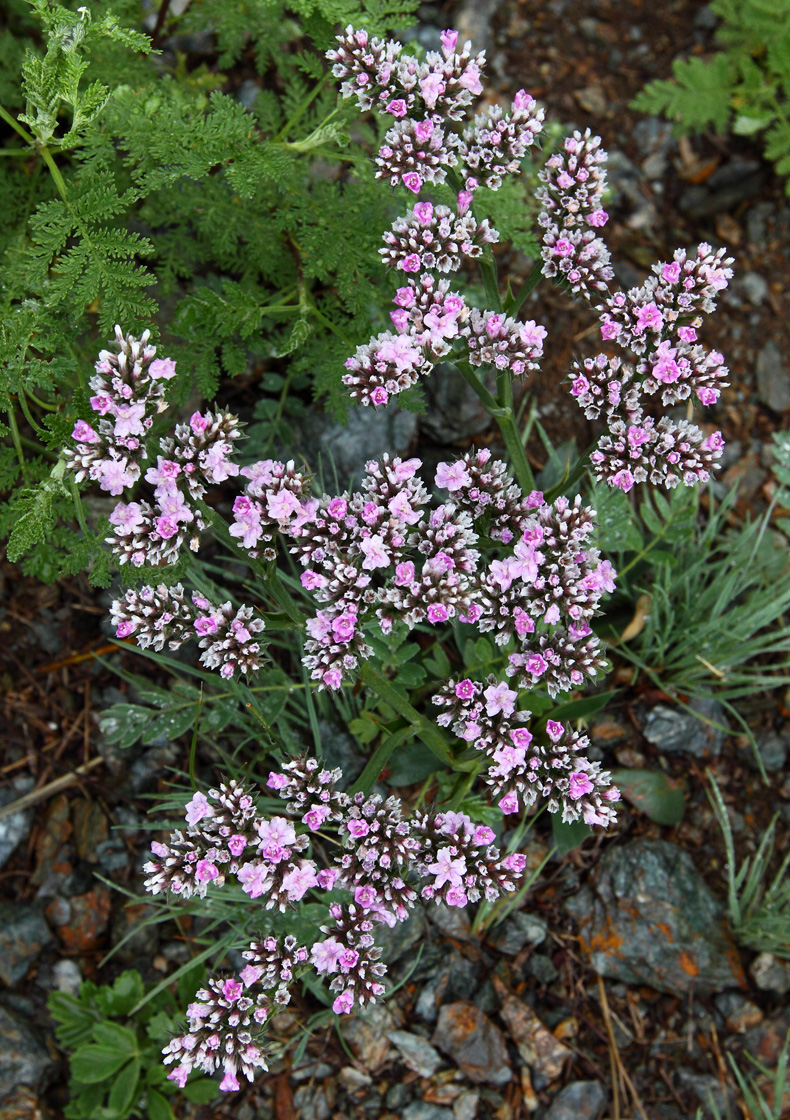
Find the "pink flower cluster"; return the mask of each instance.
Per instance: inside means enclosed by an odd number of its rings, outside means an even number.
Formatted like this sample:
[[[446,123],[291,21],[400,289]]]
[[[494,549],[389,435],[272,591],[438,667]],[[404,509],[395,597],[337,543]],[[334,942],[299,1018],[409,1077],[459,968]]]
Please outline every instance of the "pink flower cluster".
[[[485,449],[437,467],[435,483],[450,494],[445,502],[428,509],[428,492],[417,475],[420,459],[369,461],[360,492],[300,500],[280,531],[304,569],[300,582],[321,607],[307,623],[306,665],[320,687],[336,689],[373,651],[364,633],[370,623],[386,635],[396,622],[437,625],[456,619],[496,633],[497,642],[517,644],[508,669],[531,687],[539,680],[552,692],[575,687],[605,666],[589,621],[596,613],[603,593],[613,591],[615,572],[591,544],[595,512],[561,497],[550,506],[537,491],[523,498],[502,464]],[[506,552],[501,558],[477,548],[481,536],[497,542]],[[255,502],[264,508],[272,496],[264,487]],[[282,475],[282,464],[268,467],[273,479]]]
[[[193,552],[199,548],[199,533],[206,527],[197,504],[206,492],[203,483],[217,484],[239,473],[231,458],[234,442],[242,435],[238,418],[225,410],[216,414],[195,412],[187,424],[177,424],[173,437],[160,441],[156,466],[149,466],[144,478],[153,488],[153,504],[145,500],[118,503],[108,518],[115,534],[107,539],[120,564],[159,566],[175,562],[187,537]],[[166,410],[165,382],[175,376],[175,362],[170,359],[155,359],[156,347],[146,344],[150,333],[146,331],[139,340],[115,327],[115,351],[101,351],[90,383],[95,395],[90,398],[92,409],[101,417],[94,427],[80,419],[72,432],[77,447],[64,449],[67,468],[75,472],[77,483],[88,477],[116,496],[140,480],[142,462],[148,459],[147,439],[153,416]]]
[[[371,108],[394,118],[376,158],[377,175],[418,195],[425,183],[444,183],[448,169],[457,167],[469,193],[482,184],[498,190],[504,174],[517,172],[526,152],[542,129],[543,111],[523,89],[516,94],[510,115],[497,106],[487,109],[462,131],[453,130],[454,122],[462,122],[473,99],[484,92],[481,79],[485,61],[484,51],[472,56],[469,42],[457,53],[458,33],[448,29],[441,34],[442,52],[428,51],[423,62],[404,53],[401,43],[380,40],[350,26],[337,39],[338,47],[327,52],[335,76],[342,79],[341,92],[344,97],[355,96],[362,110]]]
[[[602,338],[627,346],[639,359],[631,365],[604,353],[575,364],[570,377],[571,392],[590,419],[605,418],[607,429],[591,459],[596,476],[628,492],[634,484],[648,480],[671,488],[679,484],[691,485],[708,479],[725,446],[719,431],[707,435],[690,421],[653,416],[646,411],[650,398],[658,398],[666,408],[694,397],[705,407],[716,403],[729,375],[721,353],[707,350],[696,341],[702,313],[714,310],[716,296],[732,277],[731,258],[703,243],[694,258],[677,249],[672,262],[655,264],[652,276],[640,287],[609,296],[602,305]]]
[[[420,201],[402,218],[397,219],[384,237],[385,249],[378,250],[385,264],[409,274],[435,269],[443,273],[456,271],[460,268],[462,256],[472,259],[481,257],[484,244],[495,243],[499,236],[486,219],[478,223],[468,207],[462,212],[465,199],[460,199],[458,215],[452,212],[449,207]]]
[[[489,764],[484,780],[498,799],[499,808],[508,815],[530,807],[544,797],[550,813],[562,812],[562,821],[569,822],[582,819],[586,824],[607,827],[616,817],[614,806],[621,794],[611,783],[611,775],[582,754],[589,745],[589,738],[549,718],[543,733],[535,734],[526,726],[532,713],[517,710],[518,693],[492,675],[483,684],[469,679],[448,680],[432,701],[443,710],[437,720],[440,726],[451,726],[455,733],[485,755]]]
[[[138,341],[133,335],[125,335],[116,325],[114,349],[100,352],[90,384],[93,395],[89,400],[96,417],[91,424],[83,420],[78,421],[72,434],[77,446],[64,451],[67,468],[75,472],[77,483],[88,478],[113,495],[119,495],[139,479],[141,471],[140,464],[146,457],[146,440],[155,415],[165,409],[165,382],[175,375],[175,362],[169,359],[156,359],[156,347],[148,344],[150,332],[146,330]]]
[[[260,813],[247,789],[233,781],[205,795],[197,792],[186,806],[186,830],[175,830],[168,843],[154,842],[145,887],[154,894],[168,891],[185,898],[222,886],[232,876],[263,909],[293,907],[311,891],[319,902],[324,891],[346,890],[349,899],[326,904],[326,921],[317,926],[312,943],[300,946],[293,937],[254,940],[243,954],[247,964],[237,977],[211,980],[187,1009],[188,1033],[171,1040],[164,1052],[170,1078],[182,1087],[194,1068],[207,1073],[223,1070],[221,1090],[237,1090],[239,1073],[252,1081],[256,1069],[267,1069],[262,1043],[265,1026],[273,1011],[289,1002],[289,985],[311,969],[328,980],[337,1015],[378,999],[385,993],[382,979],[386,972],[375,938],[375,928],[405,920],[420,898],[462,907],[483,897],[492,901],[515,890],[527,860],[519,853],[500,855],[492,828],[474,823],[466,814],[423,812],[406,821],[399,798],[338,792],[341,770],[324,770],[315,759],[294,759],[269,776],[267,786],[285,800],[287,817]],[[337,829],[341,842],[328,866],[321,868],[307,854],[311,835],[329,826]]]
[[[595,292],[606,291],[614,273],[610,266],[608,249],[596,231],[606,223],[608,216],[601,204],[607,183],[605,169],[607,154],[601,146],[601,140],[587,129],[583,134],[577,131],[565,140],[563,150],[550,156],[539,175],[542,185],[537,191],[536,199],[542,208],[537,221],[544,229],[542,254],[544,261],[543,272],[545,276],[562,278],[572,290],[590,300]]]
[[[138,590],[128,589],[122,599],[114,600],[111,606],[111,619],[119,638],[135,637],[139,647],[161,651],[165,646],[174,651],[187,641],[196,639],[202,651],[200,661],[208,668],[218,670],[221,677],[228,680],[239,671],[245,674],[256,672],[263,662],[264,647],[258,636],[265,628],[264,619],[254,616],[253,608],[245,605],[235,609],[229,601],[217,606],[203,595],[194,592],[188,600],[181,584],[145,586]]]

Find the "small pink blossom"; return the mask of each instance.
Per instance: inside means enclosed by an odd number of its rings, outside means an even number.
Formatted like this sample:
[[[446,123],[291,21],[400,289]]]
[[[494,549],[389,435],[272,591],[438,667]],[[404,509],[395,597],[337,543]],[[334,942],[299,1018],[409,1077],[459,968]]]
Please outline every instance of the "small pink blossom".
[[[517,795],[515,791],[510,791],[498,802],[498,806],[505,815],[513,814],[518,811],[519,804]]]
[[[451,492],[457,491],[471,484],[472,480],[462,460],[450,464],[442,462],[437,465],[435,480],[436,485]]]
[[[153,379],[169,380],[176,374],[176,362],[168,358],[163,359],[154,359],[148,368],[148,374]]]
[[[440,32],[440,38],[444,51],[449,54],[454,51],[458,40],[459,34],[457,31],[447,29]]]
[[[389,112],[395,117],[399,119],[405,117],[407,112],[407,103],[402,99],[394,99],[388,103],[385,111]]]
[[[574,800],[578,800],[592,791],[594,787],[592,782],[585,772],[580,771],[571,774],[569,781],[569,796]]]
[[[203,793],[197,791],[185,807],[185,818],[188,825],[195,825],[205,818],[214,816],[214,809]]]
[[[403,183],[406,188],[416,194],[418,194],[422,187],[423,181],[421,177],[415,172],[408,172],[403,177]]]
[[[219,877],[220,872],[216,865],[208,859],[204,859],[197,862],[195,873],[195,879],[199,882],[209,882]]]
[[[332,1010],[338,1015],[350,1013],[354,1004],[354,996],[351,988],[347,988],[337,996],[332,1005]]]

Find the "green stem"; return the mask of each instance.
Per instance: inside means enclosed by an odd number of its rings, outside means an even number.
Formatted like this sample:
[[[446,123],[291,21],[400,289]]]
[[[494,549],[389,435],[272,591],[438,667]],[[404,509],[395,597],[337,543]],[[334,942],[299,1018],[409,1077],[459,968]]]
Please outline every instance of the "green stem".
[[[34,432],[46,436],[47,434],[45,430],[41,428],[32,415],[26,398],[24,392],[20,389],[17,394],[17,399],[28,422]]]
[[[445,764],[454,769],[460,769],[451,752],[448,743],[439,728],[416,710],[402,693],[377,673],[368,662],[364,662],[360,669],[360,674],[364,682],[386,703],[411,724],[416,733],[429,749]]]
[[[543,277],[542,269],[543,263],[542,259],[536,262],[531,271],[523,283],[521,288],[517,294],[506,299],[504,305],[505,313],[510,316],[516,316],[523,304],[529,296],[535,289]]]
[[[49,170],[62,199],[68,203],[68,195],[65,182],[61,173],[55,162],[51,153],[46,146],[41,146],[39,150]]]
[[[489,250],[489,254],[480,259],[480,270],[485,290],[486,300],[490,310],[498,313],[502,313],[502,304],[499,293],[497,267],[493,254]]]
[[[22,472],[23,477],[27,477],[27,466],[22,446],[19,430],[13,408],[9,408],[7,411],[12,438]]]
[[[35,138],[29,133],[0,105],[0,119],[4,120],[11,127],[31,146],[35,146]]]
[[[348,792],[352,795],[359,792],[368,794],[389,760],[394,750],[418,730],[410,723],[409,725],[397,731],[387,735],[368,761],[360,776]]]
[[[468,362],[458,361],[456,365],[460,373],[475,392],[486,410],[497,423],[510,458],[510,464],[525,496],[535,489],[534,475],[529,464],[516,420],[512,397],[512,380],[509,371],[500,371],[497,380],[497,399],[492,395],[474,369]]]
[[[328,78],[328,73],[325,73],[313,89],[302,101],[299,105],[291,118],[273,138],[273,142],[280,142],[298,121],[302,118],[309,107],[322,90]]]
[[[48,403],[41,400],[27,389],[27,396],[39,407],[47,411],[58,411],[58,406],[54,404]]]
[[[69,480],[69,487],[71,491],[75,507],[76,516],[82,532],[86,538],[88,535],[88,528],[82,503],[80,492],[72,476]]]
[[[454,790],[447,805],[447,811],[456,811],[459,807],[471,789],[481,769],[481,765],[477,762],[474,769],[467,773],[459,775],[456,781]]]
[[[51,460],[53,462],[57,462],[59,457],[56,453],[43,446],[39,443],[24,436],[20,435],[20,442],[22,446],[27,448],[35,454]]]
[[[336,335],[349,348],[354,348],[354,344],[349,337],[334,324],[325,316],[318,309],[313,301],[308,301],[307,305],[312,313],[319,321]]]

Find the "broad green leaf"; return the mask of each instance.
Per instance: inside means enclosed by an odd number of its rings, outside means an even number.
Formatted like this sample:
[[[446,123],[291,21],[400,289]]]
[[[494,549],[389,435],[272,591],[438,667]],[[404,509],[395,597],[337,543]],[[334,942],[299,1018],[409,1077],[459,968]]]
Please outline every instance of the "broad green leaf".
[[[674,825],[681,821],[685,812],[685,789],[684,784],[659,771],[621,769],[612,773],[614,783],[629,802],[642,811],[652,820],[659,824]]]
[[[413,740],[398,747],[391,756],[388,765],[389,775],[386,780],[389,785],[397,787],[409,785],[422,781],[430,775],[441,769],[441,764],[435,755],[419,741]]]
[[[214,1100],[220,1095],[217,1082],[209,1078],[202,1078],[188,1083],[181,1092],[187,1099],[195,1103],[203,1104],[207,1104]]]
[[[140,974],[135,970],[127,970],[118,977],[111,988],[103,992],[104,998],[102,1004],[105,1014],[114,1017],[126,1016],[144,994],[144,986]]]
[[[562,822],[560,814],[553,814],[552,819],[552,828],[554,844],[559,856],[563,856],[581,845],[592,833],[592,829],[581,820],[568,823]]]
[[[557,721],[578,719],[591,715],[606,706],[617,694],[617,690],[610,690],[561,704],[551,710],[546,717]]]
[[[71,1073],[76,1080],[84,1084],[96,1084],[110,1078],[124,1065],[129,1061],[130,1053],[120,1051],[114,1047],[90,1044],[80,1047],[71,1057]]]
[[[160,1093],[153,1089],[149,1089],[147,1095],[148,1120],[175,1120],[174,1114],[167,1099]]]
[[[133,1030],[120,1024],[106,1021],[97,1024],[93,1031],[93,1039],[99,1045],[116,1049],[120,1053],[125,1053],[127,1058],[137,1051],[137,1036]]]
[[[136,1101],[139,1089],[140,1067],[139,1059],[135,1058],[120,1070],[114,1079],[108,1099],[109,1108],[116,1111],[119,1117],[127,1117]]]

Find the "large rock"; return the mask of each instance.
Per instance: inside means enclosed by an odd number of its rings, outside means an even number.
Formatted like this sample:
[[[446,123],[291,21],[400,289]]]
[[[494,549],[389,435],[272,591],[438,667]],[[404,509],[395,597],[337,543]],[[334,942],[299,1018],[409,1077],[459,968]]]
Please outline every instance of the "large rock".
[[[46,944],[52,940],[52,935],[47,924],[39,910],[30,906],[1,903],[0,908],[0,980],[10,987],[23,978]]]
[[[645,738],[664,754],[684,754],[700,759],[716,758],[720,754],[725,732],[712,724],[726,725],[726,716],[720,704],[712,698],[698,697],[692,699],[689,706],[692,710],[660,704],[656,705],[647,716],[644,731]]]
[[[554,1099],[546,1115],[544,1120],[600,1120],[604,1112],[607,1098],[606,1093],[601,1083],[597,1081],[578,1081],[567,1085]]]
[[[478,1083],[488,1082],[498,1085],[507,1084],[511,1078],[507,1049],[504,1037],[498,1027],[474,1004],[464,1000],[442,1006],[432,1043],[449,1057],[469,1080]]]
[[[674,845],[663,841],[639,839],[606,852],[591,876],[589,884],[565,904],[579,923],[582,941],[597,973],[633,984],[646,984],[660,991],[681,994],[715,993],[734,987],[744,987],[745,979],[735,947],[727,931],[722,909],[698,873],[690,856]]]
[[[0,1101],[5,1101],[22,1085],[35,1091],[41,1087],[56,1063],[33,1033],[20,1015],[6,1007],[0,1005]]]

